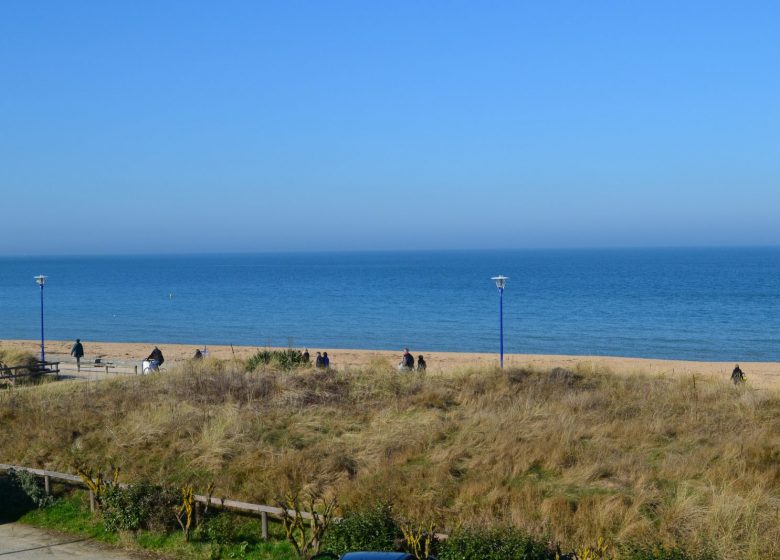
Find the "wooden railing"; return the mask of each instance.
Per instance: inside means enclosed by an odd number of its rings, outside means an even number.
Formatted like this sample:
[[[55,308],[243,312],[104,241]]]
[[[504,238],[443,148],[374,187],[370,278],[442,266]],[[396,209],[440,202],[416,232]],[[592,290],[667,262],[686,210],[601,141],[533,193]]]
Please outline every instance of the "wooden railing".
[[[0,381],[6,380],[15,385],[16,380],[20,378],[31,377],[38,377],[44,375],[53,374],[55,378],[59,378],[60,369],[59,366],[60,362],[42,362],[38,361],[34,366],[8,366],[0,363]]]
[[[268,515],[281,519],[285,510],[281,508],[265,505],[249,503],[223,498],[210,497],[201,495],[194,495],[194,502],[212,507],[239,512],[243,514],[260,517],[262,538],[268,539]],[[47,495],[51,494],[51,480],[58,481],[73,486],[87,487],[81,476],[66,473],[0,463],[0,471],[7,471],[11,470],[27,472],[44,478],[44,488]],[[93,512],[95,508],[95,498],[93,492],[89,489],[90,507]],[[311,520],[314,516],[309,512],[303,511],[299,513],[304,519]],[[295,515],[295,510],[287,510],[289,515]],[[122,483],[120,487],[126,487],[130,485]]]
[[[272,506],[244,502],[222,498],[218,498],[199,495],[194,495],[194,501],[208,506],[237,512],[256,517],[261,517],[261,533],[264,540],[268,540],[268,525],[269,515],[276,519],[281,519],[285,510]],[[45,491],[48,496],[51,492],[51,481],[53,480],[74,486],[87,487],[80,476],[72,474],[0,463],[0,471],[7,471],[12,470],[28,472],[43,478]],[[91,510],[95,511],[95,498],[93,492],[89,489],[90,505]],[[304,519],[313,520],[311,512],[301,511],[300,514]],[[442,533],[436,533],[435,537],[439,540],[447,539],[449,535]],[[294,516],[297,512],[288,509],[287,514]],[[121,487],[125,488],[131,485],[124,483],[120,483]],[[339,521],[341,518],[334,517],[333,521]]]

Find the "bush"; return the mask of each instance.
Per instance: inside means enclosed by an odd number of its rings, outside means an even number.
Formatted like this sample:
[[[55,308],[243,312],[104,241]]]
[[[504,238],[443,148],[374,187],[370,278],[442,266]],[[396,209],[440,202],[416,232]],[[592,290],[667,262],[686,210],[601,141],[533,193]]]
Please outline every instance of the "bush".
[[[9,470],[8,477],[10,483],[20,489],[33,505],[38,508],[43,508],[53,503],[53,498],[46,495],[43,480],[37,476],[27,471],[23,471]]]
[[[356,511],[348,514],[339,521],[331,524],[323,540],[322,550],[326,550],[339,555],[349,551],[362,550],[385,551],[393,551],[398,549],[397,543],[403,538],[399,527],[393,517],[391,505],[380,503],[371,509],[363,511]]]
[[[123,488],[116,486],[109,486],[105,491],[102,498],[101,510],[106,530],[111,531],[136,531],[140,529],[167,530],[175,526],[175,508],[178,503],[178,493],[174,490],[146,483],[142,483]]]
[[[288,350],[260,350],[246,361],[246,371],[252,371],[261,365],[267,365],[273,363],[284,369],[291,369],[297,367],[308,365],[308,362],[304,361],[303,354],[300,350],[286,349]]]
[[[217,544],[229,544],[235,541],[237,536],[237,532],[235,520],[229,514],[221,513],[204,521],[196,530],[196,536],[199,540],[211,542]]]
[[[554,560],[556,555],[542,543],[536,541],[526,534],[513,528],[500,528],[481,531],[470,529],[456,531],[445,541],[439,545],[439,560]]]

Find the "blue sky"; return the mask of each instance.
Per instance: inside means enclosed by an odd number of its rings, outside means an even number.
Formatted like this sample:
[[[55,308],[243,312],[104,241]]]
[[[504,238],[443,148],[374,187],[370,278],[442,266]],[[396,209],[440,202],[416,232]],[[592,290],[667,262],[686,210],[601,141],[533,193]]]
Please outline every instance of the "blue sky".
[[[780,5],[770,2],[450,2],[398,0],[341,2],[4,2],[0,7],[0,255],[386,249],[750,245],[780,245],[780,33]]]

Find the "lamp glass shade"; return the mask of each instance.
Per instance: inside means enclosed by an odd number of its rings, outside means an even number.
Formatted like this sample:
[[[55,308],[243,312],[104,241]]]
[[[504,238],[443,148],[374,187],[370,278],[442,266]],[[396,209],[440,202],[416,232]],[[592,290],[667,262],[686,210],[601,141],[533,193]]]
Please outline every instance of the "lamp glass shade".
[[[39,275],[39,276],[34,277],[38,285],[43,286],[45,283],[47,277],[43,275]]]
[[[502,290],[505,288],[506,282],[509,278],[502,275],[495,277],[490,278],[494,280],[498,289]]]

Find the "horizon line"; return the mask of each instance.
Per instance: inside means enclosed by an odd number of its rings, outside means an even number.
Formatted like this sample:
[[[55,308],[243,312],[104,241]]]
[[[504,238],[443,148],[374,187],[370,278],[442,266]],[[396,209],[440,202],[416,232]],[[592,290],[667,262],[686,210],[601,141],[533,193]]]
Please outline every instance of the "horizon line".
[[[380,249],[290,249],[247,251],[190,251],[168,252],[133,252],[107,253],[103,252],[87,253],[39,254],[0,254],[0,258],[67,258],[90,257],[152,257],[239,256],[272,255],[306,255],[329,254],[379,254],[402,253],[457,253],[502,252],[583,251],[611,251],[652,250],[690,250],[695,249],[704,250],[727,249],[780,249],[780,244],[720,245],[708,244],[706,245],[666,245],[608,246],[520,247],[454,248],[420,248],[414,249],[402,248]]]

